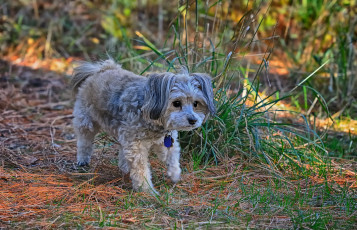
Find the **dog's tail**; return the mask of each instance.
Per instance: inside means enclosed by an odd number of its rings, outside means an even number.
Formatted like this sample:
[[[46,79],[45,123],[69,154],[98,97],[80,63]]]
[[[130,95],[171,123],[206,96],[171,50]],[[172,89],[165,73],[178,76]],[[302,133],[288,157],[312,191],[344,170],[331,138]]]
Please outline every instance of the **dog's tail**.
[[[79,62],[77,63],[80,64],[76,67],[74,69],[71,81],[71,86],[74,93],[75,94],[77,94],[78,90],[78,89],[83,82],[89,77],[97,74],[104,71],[112,69],[121,69],[121,65],[116,63],[113,59],[108,59],[108,60],[96,62],[97,63],[83,62],[85,61]]]

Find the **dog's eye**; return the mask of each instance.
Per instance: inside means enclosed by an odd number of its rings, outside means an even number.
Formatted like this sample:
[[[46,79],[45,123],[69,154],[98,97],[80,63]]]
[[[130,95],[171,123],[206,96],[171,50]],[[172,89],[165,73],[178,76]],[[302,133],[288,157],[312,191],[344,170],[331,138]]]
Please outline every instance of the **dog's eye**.
[[[193,106],[196,107],[197,107],[199,102],[195,101],[194,100]]]
[[[173,104],[174,107],[181,107],[181,102],[179,101],[174,101]]]

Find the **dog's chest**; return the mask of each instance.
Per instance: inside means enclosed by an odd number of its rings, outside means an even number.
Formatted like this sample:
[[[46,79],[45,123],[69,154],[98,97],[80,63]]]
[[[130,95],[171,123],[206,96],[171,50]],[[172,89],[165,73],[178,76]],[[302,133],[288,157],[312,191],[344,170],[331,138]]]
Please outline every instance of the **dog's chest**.
[[[119,139],[132,140],[144,140],[159,139],[164,137],[167,133],[167,131],[165,131],[163,127],[161,127],[149,124],[140,119],[139,118],[140,121],[133,123],[119,122],[121,123],[117,128],[116,132]]]

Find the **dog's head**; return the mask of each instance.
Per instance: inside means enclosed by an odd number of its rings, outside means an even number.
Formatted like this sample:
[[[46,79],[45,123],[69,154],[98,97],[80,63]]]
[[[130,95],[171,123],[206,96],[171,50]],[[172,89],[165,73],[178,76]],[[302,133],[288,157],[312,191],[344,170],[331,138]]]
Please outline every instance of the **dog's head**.
[[[191,130],[199,127],[207,120],[209,116],[215,114],[215,107],[213,101],[213,93],[210,76],[202,73],[194,73],[190,74],[186,73],[175,74],[171,73],[163,73],[159,74],[150,74],[148,77],[148,81],[145,94],[145,101],[142,109],[144,118],[148,120],[153,120],[160,123],[162,125],[168,130]]]

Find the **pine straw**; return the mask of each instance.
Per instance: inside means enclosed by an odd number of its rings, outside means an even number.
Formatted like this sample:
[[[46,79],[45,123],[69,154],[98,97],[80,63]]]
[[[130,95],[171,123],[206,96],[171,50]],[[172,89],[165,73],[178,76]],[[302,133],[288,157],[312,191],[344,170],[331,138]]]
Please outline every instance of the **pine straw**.
[[[132,192],[130,179],[119,171],[116,165],[116,146],[106,137],[99,137],[96,142],[97,149],[90,168],[78,169],[75,164],[75,140],[71,124],[72,115],[70,95],[62,76],[52,72],[44,73],[25,68],[13,67],[11,79],[9,69],[0,65],[8,79],[2,83],[0,110],[2,115],[0,121],[0,227],[11,227],[24,228],[33,227],[54,228],[83,226],[87,227],[113,225],[124,228],[133,227],[147,227],[160,228],[213,226],[220,227],[246,227],[245,223],[249,221],[249,228],[293,228],[293,221],[283,207],[272,207],[269,212],[261,212],[244,189],[256,188],[260,194],[276,184],[273,177],[259,166],[246,162],[239,156],[229,159],[216,166],[211,166],[201,170],[195,171],[187,153],[183,153],[182,166],[184,170],[181,182],[174,185],[166,178],[164,165],[155,158],[151,159],[155,186],[162,196],[156,197],[143,193]],[[296,190],[307,190],[312,185],[323,184],[327,181],[335,182],[334,191],[340,192],[338,185],[346,186],[350,189],[356,188],[356,175],[351,171],[341,168],[337,164],[331,168],[331,173],[323,177],[309,165],[300,165],[312,171],[310,178],[286,181],[287,186],[276,190],[281,195],[294,196]],[[342,212],[340,207],[330,206],[300,206],[302,210],[329,209],[333,215],[340,216]],[[36,82],[30,82],[34,75],[39,78]],[[343,216],[342,221],[349,220],[352,216]]]
[[[112,200],[122,199],[124,195],[123,190],[109,183],[99,185],[95,186],[90,183],[93,179],[78,184],[74,179],[64,175],[54,174],[44,174],[27,173],[22,170],[12,171],[5,171],[2,167],[1,174],[1,185],[2,189],[0,194],[3,201],[0,206],[0,216],[3,221],[24,221],[42,216],[47,216],[60,215],[65,212],[74,212],[80,214],[84,209],[88,205],[92,202],[96,202],[106,207],[114,207]],[[81,196],[86,196],[86,199],[81,199]]]
[[[78,223],[85,226],[96,225],[104,221],[123,227],[128,226],[142,226],[145,222],[146,226],[171,227],[176,222],[178,226],[186,226],[193,223],[199,225],[219,223],[223,224],[228,222],[211,210],[222,213],[229,207],[231,212],[238,211],[242,217],[249,215],[253,215],[253,221],[249,226],[263,227],[274,221],[273,227],[284,228],[288,226],[292,227],[291,218],[282,210],[277,209],[274,215],[256,213],[254,205],[248,201],[242,200],[242,185],[261,184],[272,183],[271,176],[265,175],[264,172],[255,170],[243,171],[241,167],[235,171],[228,171],[228,167],[223,165],[196,172],[185,172],[181,182],[175,186],[160,182],[161,178],[156,178],[156,186],[163,196],[156,198],[144,193],[132,193],[130,186],[122,176],[107,182],[101,173],[75,173],[62,173],[58,170],[47,170],[26,168],[17,170],[0,168],[0,220],[6,224],[17,224],[28,223],[33,226],[49,226],[53,227],[74,226]],[[303,190],[308,188],[311,184],[326,183],[323,179],[315,176],[308,180],[291,181],[289,189],[281,189],[280,193],[288,195],[298,187]],[[153,160],[154,175],[161,177],[161,173],[155,166],[160,162]],[[328,206],[326,207],[312,207],[318,209],[339,209],[335,207]],[[300,207],[308,211],[311,207]],[[345,179],[342,183],[352,183]],[[31,173],[27,171],[38,171],[38,173]],[[190,168],[186,163],[183,168]],[[110,167],[106,170],[116,170]],[[210,222],[210,216],[215,220]],[[105,168],[104,164],[99,168]],[[67,221],[65,216],[69,216]],[[126,185],[121,188],[122,184]]]

